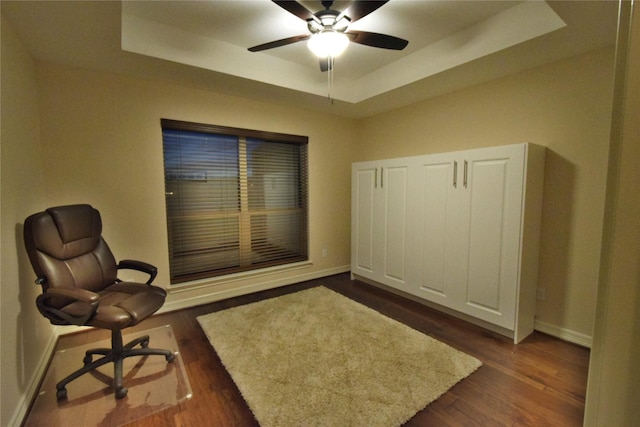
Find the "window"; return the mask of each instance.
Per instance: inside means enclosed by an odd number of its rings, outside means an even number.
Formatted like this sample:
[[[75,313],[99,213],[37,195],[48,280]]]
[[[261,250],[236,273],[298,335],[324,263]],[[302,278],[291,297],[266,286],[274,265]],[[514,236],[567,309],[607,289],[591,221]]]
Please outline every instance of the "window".
[[[196,279],[308,260],[307,189],[307,137],[263,132],[162,119],[165,183],[171,283],[178,283]]]

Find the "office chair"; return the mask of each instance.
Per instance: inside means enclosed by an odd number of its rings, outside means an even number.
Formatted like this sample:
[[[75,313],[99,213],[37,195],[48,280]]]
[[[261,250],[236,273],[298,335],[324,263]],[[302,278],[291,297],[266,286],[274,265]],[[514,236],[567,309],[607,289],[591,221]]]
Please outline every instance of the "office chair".
[[[111,330],[111,347],[88,350],[83,360],[84,366],[57,383],[57,399],[67,398],[67,384],[88,372],[110,362],[114,362],[114,374],[113,385],[117,399],[125,397],[128,391],[123,384],[123,359],[133,356],[163,355],[167,362],[173,362],[175,357],[172,351],[148,348],[149,336],[143,336],[123,345],[121,330],[135,325],[155,313],[164,304],[166,293],[163,288],[151,285],[157,274],[157,268],[144,262],[132,260],[122,260],[117,265],[114,257],[101,235],[102,225],[100,213],[89,205],[83,204],[49,208],[45,211],[31,215],[25,220],[24,229],[25,246],[37,278],[36,283],[42,286],[43,293],[36,298],[37,309],[54,325],[68,325],[89,326]],[[118,269],[130,269],[140,271],[150,275],[146,283],[123,282],[116,277]],[[93,361],[94,354],[103,356]]]

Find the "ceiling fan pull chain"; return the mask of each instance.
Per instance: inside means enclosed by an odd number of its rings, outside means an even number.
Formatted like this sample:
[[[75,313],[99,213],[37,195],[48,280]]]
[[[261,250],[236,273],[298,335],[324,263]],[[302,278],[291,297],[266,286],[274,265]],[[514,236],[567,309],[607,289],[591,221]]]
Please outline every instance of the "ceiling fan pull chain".
[[[328,64],[328,68],[327,72],[328,78],[328,99],[330,100],[331,104],[333,104],[332,91],[333,86],[334,72],[335,58],[331,56],[327,57]]]

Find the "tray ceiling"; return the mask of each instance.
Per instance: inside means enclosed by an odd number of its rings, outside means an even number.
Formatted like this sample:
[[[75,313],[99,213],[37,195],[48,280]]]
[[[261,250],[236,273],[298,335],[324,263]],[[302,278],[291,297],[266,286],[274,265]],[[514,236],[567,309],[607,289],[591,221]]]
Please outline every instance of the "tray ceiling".
[[[316,60],[303,42],[252,54],[246,48],[262,43],[308,32],[304,22],[268,0],[221,0],[215,1],[136,1],[114,2],[20,1],[2,2],[2,16],[10,21],[36,59],[64,63],[108,71],[168,79],[185,84],[203,86],[222,92],[311,108],[356,117],[366,116],[433,96],[615,43],[617,4],[613,1],[467,1],[393,0],[354,24],[349,28],[388,34],[409,40],[409,46],[400,52],[353,44],[336,60],[331,95],[334,101],[327,102],[328,76],[320,71]],[[301,1],[310,11],[322,9],[319,1]],[[333,9],[342,10],[350,3],[336,0]]]

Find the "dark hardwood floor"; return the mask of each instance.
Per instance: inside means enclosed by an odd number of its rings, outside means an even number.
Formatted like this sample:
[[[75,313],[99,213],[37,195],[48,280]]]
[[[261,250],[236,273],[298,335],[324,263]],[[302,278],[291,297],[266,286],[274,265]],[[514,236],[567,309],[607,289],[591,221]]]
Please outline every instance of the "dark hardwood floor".
[[[473,356],[481,360],[483,365],[479,370],[455,386],[439,399],[417,414],[406,425],[413,426],[582,426],[589,355],[589,350],[536,332],[520,344],[514,345],[511,340],[364,283],[350,280],[347,273],[156,316],[127,331],[142,330],[171,323],[191,383],[193,398],[169,409],[149,416],[132,424],[138,426],[252,426],[258,424],[197,323],[196,316],[316,286],[326,286]],[[109,337],[109,333],[104,331],[90,331],[60,337],[57,349],[68,348]]]

